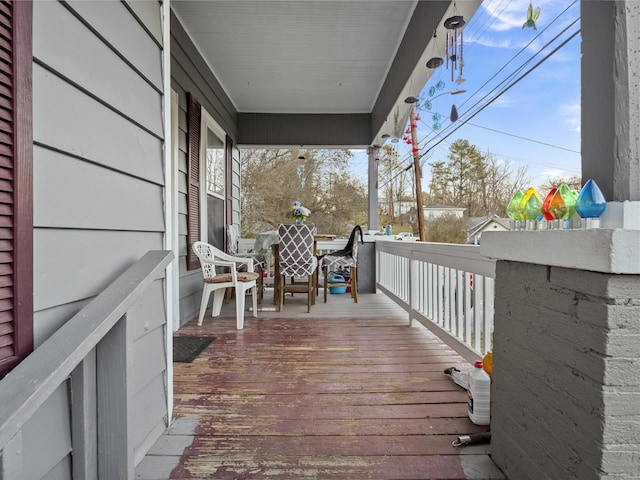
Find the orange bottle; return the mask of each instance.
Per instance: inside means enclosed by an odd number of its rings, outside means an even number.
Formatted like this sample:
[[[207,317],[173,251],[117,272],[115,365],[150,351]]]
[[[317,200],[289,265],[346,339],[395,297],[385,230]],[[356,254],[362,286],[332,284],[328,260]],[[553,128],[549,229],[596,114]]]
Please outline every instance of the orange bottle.
[[[492,358],[492,352],[490,351],[488,352],[487,352],[483,359],[483,368],[488,375],[491,376],[492,374],[493,361]]]

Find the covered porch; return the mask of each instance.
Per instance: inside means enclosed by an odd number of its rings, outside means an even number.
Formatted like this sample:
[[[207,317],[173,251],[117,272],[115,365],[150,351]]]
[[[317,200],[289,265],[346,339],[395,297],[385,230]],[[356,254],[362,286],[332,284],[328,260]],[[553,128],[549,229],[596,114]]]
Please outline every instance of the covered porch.
[[[458,436],[488,431],[489,427],[472,424],[467,415],[467,392],[444,374],[445,367],[470,368],[470,363],[425,328],[410,328],[407,312],[383,293],[362,294],[356,305],[349,295],[330,295],[326,304],[321,301],[307,314],[305,295],[288,296],[284,312],[261,311],[257,319],[247,315],[244,330],[236,330],[233,301],[224,307],[221,317],[207,317],[200,328],[193,319],[174,335],[215,337],[214,341],[191,363],[174,363],[174,422],[136,469],[136,479],[244,478],[300,479],[305,478],[360,479],[371,478],[490,479],[505,478],[491,460],[489,443],[456,447],[451,444]],[[263,305],[270,304],[270,288]]]

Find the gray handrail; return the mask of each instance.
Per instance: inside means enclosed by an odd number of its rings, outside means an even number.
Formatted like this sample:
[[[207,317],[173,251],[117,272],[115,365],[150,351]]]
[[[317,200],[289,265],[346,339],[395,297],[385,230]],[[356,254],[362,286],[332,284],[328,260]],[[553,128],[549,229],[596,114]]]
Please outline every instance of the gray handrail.
[[[24,424],[83,360],[142,295],[148,286],[162,275],[166,267],[173,259],[173,253],[169,251],[149,251],[129,268],[79,312],[62,326],[49,338],[0,381],[0,452],[20,430]]]

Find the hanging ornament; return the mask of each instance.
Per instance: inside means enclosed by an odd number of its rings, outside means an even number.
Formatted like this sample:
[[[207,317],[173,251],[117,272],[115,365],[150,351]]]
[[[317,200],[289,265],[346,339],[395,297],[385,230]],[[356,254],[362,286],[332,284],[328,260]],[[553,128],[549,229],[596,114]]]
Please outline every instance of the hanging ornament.
[[[458,72],[458,79],[455,80],[458,85],[465,81],[462,77],[464,61],[463,54],[463,41],[462,28],[466,23],[462,15],[454,15],[445,20],[444,25],[447,30],[446,37],[446,66],[447,70],[451,64],[451,81],[454,81],[456,69]],[[455,10],[455,2],[454,7]]]
[[[530,2],[527,13],[527,19],[525,23],[523,24],[522,29],[529,27],[534,28],[532,29],[537,30],[535,22],[539,17],[540,13],[540,7],[536,7],[535,12],[533,9],[531,2]]]
[[[444,63],[443,59],[439,56],[434,56],[429,59],[426,64],[427,67],[433,69],[440,67]],[[432,52],[433,52],[436,42],[437,35],[435,29],[433,35]]]

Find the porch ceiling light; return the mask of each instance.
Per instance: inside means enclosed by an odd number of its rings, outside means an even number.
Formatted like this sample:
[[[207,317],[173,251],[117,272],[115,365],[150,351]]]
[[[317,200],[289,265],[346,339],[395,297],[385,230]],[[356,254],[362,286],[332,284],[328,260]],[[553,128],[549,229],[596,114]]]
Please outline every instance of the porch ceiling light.
[[[418,98],[414,96],[408,96],[404,101],[405,103],[410,104],[411,104],[419,102],[419,98]]]

